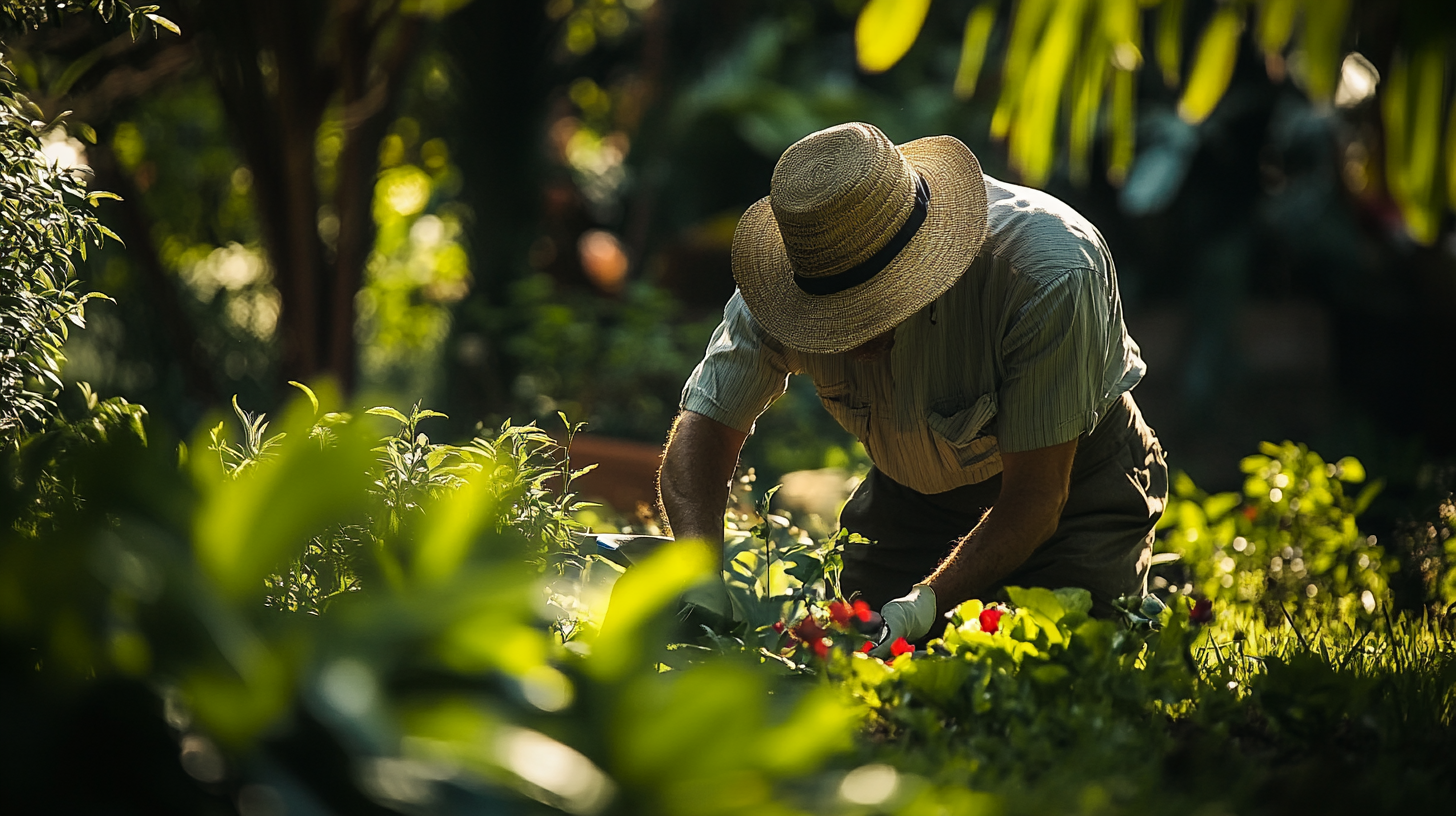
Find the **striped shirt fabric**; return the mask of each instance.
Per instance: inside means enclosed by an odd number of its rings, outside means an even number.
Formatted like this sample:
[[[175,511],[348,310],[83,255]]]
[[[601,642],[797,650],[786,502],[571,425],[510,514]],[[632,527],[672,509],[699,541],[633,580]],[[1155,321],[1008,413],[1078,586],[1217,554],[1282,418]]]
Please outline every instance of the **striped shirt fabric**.
[[[1050,194],[986,177],[990,223],[987,240],[960,280],[942,296],[896,327],[894,348],[874,361],[857,361],[847,354],[810,354],[788,349],[764,331],[735,291],[701,361],[684,385],[680,407],[750,434],[757,418],[784,392],[791,374],[808,374],[826,410],[862,442],[875,465],[892,479],[922,493],[938,493],[988,479],[1001,471],[1000,451],[1018,452],[1058,445],[1092,432],[1108,405],[1138,383],[1147,369],[1124,325],[1113,262],[1102,236],[1088,220]]]

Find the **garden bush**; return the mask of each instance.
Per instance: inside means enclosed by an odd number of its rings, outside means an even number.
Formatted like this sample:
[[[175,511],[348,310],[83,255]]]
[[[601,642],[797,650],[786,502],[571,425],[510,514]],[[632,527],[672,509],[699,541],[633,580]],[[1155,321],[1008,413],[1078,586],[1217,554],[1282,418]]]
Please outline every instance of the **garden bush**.
[[[1237,597],[1186,545],[1215,535],[1189,512],[1165,534],[1195,590],[1121,601],[1117,619],[1091,619],[1085,591],[1011,588],[1005,600],[963,603],[925,651],[904,645],[888,663],[861,653],[869,609],[837,595],[840,538],[814,541],[771,508],[772,493],[731,513],[728,581],[740,622],[727,629],[684,632],[673,612],[677,595],[712,570],[699,548],[676,544],[619,576],[606,612],[590,588],[620,571],[577,547],[567,452],[538,427],[509,425],[457,447],[429,440],[427,410],[340,410],[327,388],[305,390],[275,421],[239,411],[235,429],[211,425],[184,446],[95,400],[4,453],[0,569],[3,682],[11,727],[3,743],[6,810],[319,812],[820,813],[937,813],[1130,812],[1158,808],[1278,813],[1308,805],[1429,812],[1456,792],[1449,765],[1456,671],[1450,634],[1437,619],[1390,616],[1382,584],[1354,583],[1332,596],[1379,591],[1375,612],[1300,592],[1277,596],[1288,613],[1270,616],[1267,596]],[[1347,507],[1333,490],[1328,508],[1303,500],[1302,541],[1369,546],[1344,530]],[[1234,523],[1259,554],[1293,541],[1292,526],[1256,520]],[[1234,564],[1235,587],[1248,582],[1256,561]],[[1185,483],[1179,501],[1210,501]],[[49,472],[51,489],[30,477]]]

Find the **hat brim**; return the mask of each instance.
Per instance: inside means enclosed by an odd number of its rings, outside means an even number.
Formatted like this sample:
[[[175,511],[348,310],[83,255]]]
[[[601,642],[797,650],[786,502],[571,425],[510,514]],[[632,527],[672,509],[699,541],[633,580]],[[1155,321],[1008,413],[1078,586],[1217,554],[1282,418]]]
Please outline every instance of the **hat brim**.
[[[972,263],[986,238],[988,206],[984,178],[976,157],[961,141],[949,136],[933,136],[912,141],[897,147],[930,188],[930,199],[926,219],[909,243],[886,267],[865,283],[831,295],[811,295],[800,289],[794,280],[789,258],[767,196],[750,207],[737,224],[732,246],[732,263],[735,280],[752,315],[769,334],[790,348],[809,353],[840,353],[854,348],[898,325],[950,289]]]

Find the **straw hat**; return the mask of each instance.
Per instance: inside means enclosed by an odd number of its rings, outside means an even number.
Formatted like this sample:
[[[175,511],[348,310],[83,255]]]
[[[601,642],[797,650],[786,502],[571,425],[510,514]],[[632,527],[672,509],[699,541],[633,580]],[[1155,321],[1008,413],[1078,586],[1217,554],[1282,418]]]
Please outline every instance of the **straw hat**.
[[[818,353],[845,352],[887,331],[935,300],[955,283],[975,258],[987,233],[987,197],[979,161],[963,143],[950,136],[925,137],[896,147],[877,127],[856,121],[813,133],[786,149],[773,171],[769,196],[752,205],[738,223],[732,246],[733,275],[752,314],[771,335],[795,350]]]

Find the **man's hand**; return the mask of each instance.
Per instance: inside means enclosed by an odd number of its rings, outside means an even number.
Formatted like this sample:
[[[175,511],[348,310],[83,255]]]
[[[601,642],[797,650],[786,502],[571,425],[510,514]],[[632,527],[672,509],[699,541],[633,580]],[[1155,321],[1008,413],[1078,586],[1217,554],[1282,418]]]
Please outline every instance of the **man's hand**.
[[[881,613],[885,626],[885,633],[882,639],[869,654],[882,659],[890,655],[893,642],[902,637],[909,641],[914,641],[926,635],[934,624],[937,606],[935,591],[928,584],[916,584],[908,595],[885,603]]]

